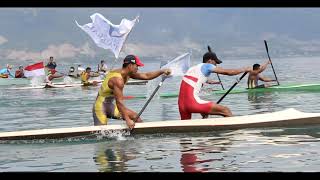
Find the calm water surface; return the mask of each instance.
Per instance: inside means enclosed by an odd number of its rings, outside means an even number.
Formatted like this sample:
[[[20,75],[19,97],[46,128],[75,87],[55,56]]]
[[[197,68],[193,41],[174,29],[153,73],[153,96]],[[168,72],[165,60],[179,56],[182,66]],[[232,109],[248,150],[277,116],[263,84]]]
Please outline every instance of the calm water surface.
[[[319,133],[320,125],[312,127],[249,129],[203,133],[171,134],[162,134],[139,136],[123,136],[115,134],[107,138],[45,141],[1,142],[0,147],[0,172],[17,171],[83,172],[210,172],[285,171],[320,171],[320,153]],[[80,88],[17,90],[7,90],[8,87],[0,87],[0,132],[48,128],[53,128],[87,126],[93,125],[91,109],[98,91],[98,87]],[[229,106],[234,115],[244,115],[278,111],[288,108],[294,108],[306,112],[320,112],[320,92],[268,92],[258,93],[229,94],[221,104]],[[320,83],[318,69],[320,65],[319,57],[309,57],[307,58],[291,58],[273,59],[274,66],[280,83]],[[179,119],[179,113],[176,98],[163,99],[156,96],[142,115],[143,121],[161,121]],[[150,81],[146,86],[127,86],[124,93],[130,95],[141,94],[151,94],[159,80]],[[239,67],[265,61],[249,59],[240,60],[225,59],[222,67],[228,68]],[[177,92],[179,88],[180,78],[166,80],[159,93]],[[146,99],[126,100],[126,105],[137,112],[141,109]],[[220,76],[225,87],[229,88],[234,83],[237,76]],[[146,62],[146,67],[140,70],[144,71],[158,69],[159,62]],[[203,99],[217,101],[221,96],[204,94]],[[272,69],[269,67],[263,75],[273,77]],[[215,85],[206,85],[206,88],[220,89],[222,87]],[[237,87],[245,87],[245,79]],[[123,122],[111,119],[110,124]],[[198,114],[192,118],[201,118]],[[216,80],[216,75],[210,77]]]

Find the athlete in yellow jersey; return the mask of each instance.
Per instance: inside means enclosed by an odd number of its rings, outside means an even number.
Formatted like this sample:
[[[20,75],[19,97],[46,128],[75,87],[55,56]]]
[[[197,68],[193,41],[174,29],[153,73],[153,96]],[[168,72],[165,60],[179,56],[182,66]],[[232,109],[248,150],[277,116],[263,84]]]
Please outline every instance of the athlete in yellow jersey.
[[[81,80],[81,82],[83,85],[84,86],[92,86],[90,85],[96,86],[98,82],[97,81],[89,82],[89,78],[91,77],[91,68],[89,67],[87,67],[85,71],[81,72],[80,76]]]
[[[96,100],[93,107],[93,111],[94,125],[106,125],[108,121],[108,118],[121,119],[125,120],[127,125],[130,129],[134,128],[135,122],[143,122],[139,117],[136,121],[137,113],[126,107],[124,103],[123,92],[124,86],[130,78],[134,79],[145,80],[150,80],[156,78],[163,74],[168,75],[172,72],[168,69],[163,69],[151,72],[143,73],[138,73],[138,66],[144,66],[144,65],[137,56],[131,55],[127,55],[124,60],[122,68],[113,70],[108,73],[103,82],[98,93]]]
[[[271,64],[271,61],[268,60],[266,63],[261,66],[259,64],[255,64],[253,65],[253,69],[249,72],[248,81],[247,80],[248,89],[257,88],[263,88],[271,86],[268,84],[263,84],[259,85],[258,82],[260,80],[266,82],[270,82],[275,81],[277,80],[274,80],[260,76],[259,74],[263,72],[266,68],[268,64]]]

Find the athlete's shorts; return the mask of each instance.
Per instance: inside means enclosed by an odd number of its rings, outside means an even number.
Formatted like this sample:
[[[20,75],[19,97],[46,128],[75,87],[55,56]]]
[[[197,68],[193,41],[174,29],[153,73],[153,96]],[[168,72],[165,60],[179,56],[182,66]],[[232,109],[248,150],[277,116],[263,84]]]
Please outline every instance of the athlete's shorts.
[[[107,125],[108,121],[109,118],[116,119],[121,119],[121,115],[117,107],[113,101],[113,97],[108,99],[100,96],[98,96],[92,110],[93,113],[94,125]]]
[[[212,107],[214,104],[213,102],[201,100],[199,97],[194,95],[194,88],[183,80],[182,80],[180,88],[179,98],[178,102],[180,115],[181,116],[181,120],[184,120],[191,119],[192,115],[192,113],[196,113],[207,114],[211,112]]]

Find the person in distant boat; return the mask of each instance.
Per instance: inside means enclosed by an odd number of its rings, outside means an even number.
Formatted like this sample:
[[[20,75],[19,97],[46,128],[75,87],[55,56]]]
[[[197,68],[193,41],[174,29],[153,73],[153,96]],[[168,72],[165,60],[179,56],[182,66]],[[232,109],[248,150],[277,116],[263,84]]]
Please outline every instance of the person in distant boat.
[[[108,70],[107,64],[106,66],[104,59],[103,61],[102,59],[99,65],[98,63],[98,72],[101,72],[106,73]]]
[[[87,67],[85,71],[84,71],[80,74],[81,82],[83,85],[84,86],[95,86],[99,83],[97,81],[89,82],[90,77],[92,76],[92,72],[90,67]]]
[[[19,66],[19,68],[20,69],[16,70],[15,74],[15,78],[26,78],[24,75],[24,71],[23,66]]]
[[[130,129],[134,128],[136,122],[142,122],[140,116],[137,120],[137,113],[130,109],[126,107],[124,103],[123,90],[125,85],[131,77],[133,79],[146,80],[150,80],[156,78],[162,74],[167,75],[171,74],[171,69],[162,69],[155,71],[143,73],[138,72],[138,67],[143,67],[144,65],[138,57],[134,55],[128,55],[124,58],[122,68],[111,70],[106,76],[101,86],[99,91],[95,102],[93,106],[93,113],[94,125],[106,125],[108,122],[108,118],[121,119],[125,120],[127,125]]]
[[[254,64],[253,67],[252,71],[249,72],[248,81],[247,80],[248,89],[259,88],[271,87],[270,86],[270,85],[266,83],[267,84],[260,84],[259,86],[258,81],[260,80],[266,82],[270,82],[277,81],[264,77],[260,76],[260,72],[261,73],[267,68],[268,64],[271,64],[271,62],[270,60],[266,60],[268,61],[264,64],[260,66],[260,64]]]
[[[57,65],[56,66],[56,61],[55,63],[52,55],[49,59],[49,61],[47,65],[45,66],[49,69],[55,69]]]
[[[64,76],[63,74],[59,74],[55,73],[58,72],[54,69],[50,69],[49,68],[48,73],[46,77],[46,86],[51,86],[53,85],[52,80],[56,78],[59,78]]]
[[[77,75],[75,71],[75,69],[72,65],[72,67],[70,67],[68,74],[69,77],[77,78]]]
[[[0,70],[0,78],[8,78],[10,75],[13,79],[15,77],[12,73],[11,71],[13,67],[13,66],[8,64],[7,63],[6,68]]]
[[[248,72],[252,69],[250,67],[238,69],[226,69],[215,66],[223,62],[218,58],[214,52],[208,52],[203,55],[203,63],[190,67],[184,76],[181,82],[179,95],[178,98],[178,103],[181,120],[186,120],[191,119],[193,113],[200,113],[203,118],[207,118],[209,114],[212,115],[220,115],[226,117],[233,116],[229,108],[225,106],[220,105],[213,102],[202,100],[198,95],[204,82],[207,82],[209,76],[212,73],[227,75],[231,76],[240,74],[241,73]]]

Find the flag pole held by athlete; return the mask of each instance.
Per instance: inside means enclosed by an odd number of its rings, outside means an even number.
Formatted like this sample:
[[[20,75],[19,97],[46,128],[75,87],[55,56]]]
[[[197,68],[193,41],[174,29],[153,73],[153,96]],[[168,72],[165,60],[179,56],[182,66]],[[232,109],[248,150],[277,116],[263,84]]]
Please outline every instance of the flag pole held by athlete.
[[[165,80],[166,79],[175,76],[183,76],[190,66],[190,63],[191,53],[186,53],[182,55],[181,55],[173,60],[162,66],[161,69],[163,69],[167,68],[171,70],[171,72],[170,76],[163,76],[161,81],[153,92],[150,97],[145,104],[138,114],[136,118],[137,120],[150,102],[156,93],[162,85]]]

